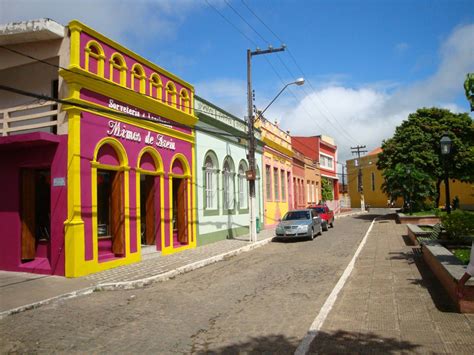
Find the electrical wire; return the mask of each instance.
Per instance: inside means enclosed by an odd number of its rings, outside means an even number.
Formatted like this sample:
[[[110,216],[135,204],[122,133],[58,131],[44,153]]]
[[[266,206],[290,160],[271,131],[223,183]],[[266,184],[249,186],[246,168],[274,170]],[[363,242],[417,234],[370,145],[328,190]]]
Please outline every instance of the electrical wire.
[[[333,114],[329,110],[322,99],[318,95],[310,80],[300,66],[293,55],[290,49],[287,47],[287,51],[290,57],[300,72],[308,83],[315,94],[316,97],[321,103],[325,108],[327,112],[331,115],[335,122],[337,122],[340,127],[340,131],[351,141],[357,142],[355,138],[350,134]],[[242,3],[255,18],[272,33],[274,37],[282,43],[284,43],[281,37],[276,34],[256,13],[256,12],[252,10],[244,0],[241,0]],[[327,121],[332,125],[331,122],[326,115],[322,112],[318,106],[314,101],[312,96],[307,93],[306,89],[303,88],[303,90],[307,96],[309,96],[314,105]],[[288,67],[281,58],[282,57],[278,56],[281,62],[290,74],[294,77],[294,76]]]
[[[95,112],[115,115],[122,117],[142,120],[164,126],[169,125],[173,125],[180,128],[192,129],[216,135],[217,136],[225,136],[248,139],[248,135],[242,134],[243,135],[220,132],[197,126],[188,126],[175,121],[165,122],[160,122],[144,117],[139,117],[122,112],[109,109],[110,108],[101,108],[89,105],[51,97],[43,94],[39,94],[0,84],[0,90],[3,90],[11,92],[24,96],[33,97],[40,100],[47,100],[62,104],[76,107]]]

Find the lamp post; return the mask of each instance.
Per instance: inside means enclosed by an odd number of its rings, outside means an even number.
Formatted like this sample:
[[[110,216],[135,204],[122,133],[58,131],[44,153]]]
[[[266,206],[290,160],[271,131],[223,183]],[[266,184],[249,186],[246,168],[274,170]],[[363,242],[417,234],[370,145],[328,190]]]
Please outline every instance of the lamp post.
[[[253,113],[252,83],[251,78],[251,60],[253,56],[273,53],[283,51],[284,51],[287,46],[283,45],[279,48],[274,48],[270,46],[268,49],[264,50],[257,49],[256,51],[247,50],[247,89],[248,137],[248,155],[249,169],[246,174],[249,185],[249,207],[250,223],[249,227],[250,241],[255,242],[257,241],[256,223],[256,193],[255,185],[256,173],[255,154],[256,148],[254,132],[254,125],[255,119]],[[300,85],[304,83],[304,79],[298,79],[297,81],[287,84],[265,108],[260,115],[262,115],[268,108],[288,86],[293,84]]]
[[[444,157],[445,176],[444,180],[445,184],[445,196],[446,210],[449,215],[451,213],[450,198],[449,183],[448,168],[448,164],[449,156],[451,152],[452,145],[452,141],[449,137],[447,132],[445,132],[440,140],[441,155]]]
[[[407,169],[408,181],[408,197],[409,211],[409,215],[412,215],[412,185],[411,172],[411,168],[409,168]]]

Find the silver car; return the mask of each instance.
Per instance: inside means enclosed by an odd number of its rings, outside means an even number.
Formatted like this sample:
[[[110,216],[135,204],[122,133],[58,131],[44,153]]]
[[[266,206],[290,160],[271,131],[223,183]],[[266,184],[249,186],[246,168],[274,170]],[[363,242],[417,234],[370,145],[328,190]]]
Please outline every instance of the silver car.
[[[320,218],[317,213],[310,209],[303,209],[299,210],[288,211],[280,221],[276,228],[276,238],[299,238],[314,239],[315,236],[322,234],[322,223]]]

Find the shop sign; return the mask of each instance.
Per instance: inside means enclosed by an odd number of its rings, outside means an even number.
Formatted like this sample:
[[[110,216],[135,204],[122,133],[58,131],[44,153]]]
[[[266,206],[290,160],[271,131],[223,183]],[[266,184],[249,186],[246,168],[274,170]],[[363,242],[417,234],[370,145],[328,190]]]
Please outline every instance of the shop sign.
[[[130,128],[120,122],[110,120],[108,124],[109,128],[107,131],[107,135],[130,141],[138,142],[142,142],[142,137],[141,133],[137,131]],[[166,139],[163,135],[159,134],[154,135],[148,130],[143,142],[148,145],[154,145],[161,148],[172,150],[174,151],[176,148],[175,142],[171,139]]]
[[[172,128],[168,121],[165,120],[158,116],[153,115],[148,112],[141,111],[135,108],[132,108],[127,105],[123,104],[116,103],[113,99],[109,99],[109,102],[108,107],[110,108],[127,114],[133,116],[140,118],[144,118],[144,119],[153,121],[158,122],[169,128]]]
[[[53,187],[58,187],[65,186],[66,184],[65,177],[56,177],[54,178],[53,179]]]

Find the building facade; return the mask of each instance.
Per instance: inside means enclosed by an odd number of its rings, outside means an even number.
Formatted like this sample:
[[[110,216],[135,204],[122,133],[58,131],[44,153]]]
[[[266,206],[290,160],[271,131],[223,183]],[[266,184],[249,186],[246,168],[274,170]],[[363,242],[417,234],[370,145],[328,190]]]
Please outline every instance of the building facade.
[[[274,227],[288,210],[294,195],[293,182],[293,153],[290,135],[279,128],[277,124],[271,123],[262,117],[255,121],[255,127],[261,129],[262,139],[264,144],[262,164],[264,211],[264,223],[265,227]]]
[[[196,95],[195,100],[196,115],[199,119],[196,129],[196,158],[195,173],[197,185],[196,193],[197,209],[197,221],[198,245],[203,245],[220,240],[227,239],[249,233],[249,188],[246,173],[249,168],[247,157],[247,126],[245,122]],[[260,139],[260,132],[256,130],[257,149],[256,154],[256,214],[259,224],[262,219],[263,208],[261,182],[262,143]]]
[[[376,148],[364,156],[359,159],[352,159],[347,161],[348,189],[352,208],[361,208],[362,202],[371,207],[387,207],[392,202],[391,206],[399,208],[403,206],[403,199],[399,197],[396,201],[390,201],[389,197],[383,192],[382,185],[384,181],[382,171],[377,168],[378,154],[382,152],[382,148]],[[458,197],[461,208],[466,209],[474,210],[474,184],[470,183],[465,183],[455,180],[450,180],[450,195],[452,199]],[[441,185],[440,198],[440,207],[445,206],[445,188],[444,181]],[[363,187],[361,192],[359,187]]]
[[[0,164],[9,168],[0,178],[12,186],[8,201],[3,200],[0,215],[2,228],[1,235],[4,244],[1,268],[7,270],[38,272],[76,277],[139,261],[142,245],[152,245],[164,255],[196,246],[194,175],[194,125],[196,121],[193,105],[194,90],[191,85],[78,21],[73,21],[66,27],[43,20],[30,26],[18,25],[16,37],[8,44],[21,53],[40,54],[52,62],[53,68],[35,79],[42,85],[55,85],[51,94],[63,101],[49,103],[50,110],[42,113],[40,121],[32,124],[29,116],[17,116],[15,126],[3,124],[4,137],[0,137]],[[38,92],[38,86],[28,81],[33,69],[43,63],[32,61],[21,66],[15,65],[2,69],[1,75],[12,78],[11,85],[32,92]],[[6,52],[13,64],[18,56],[25,62],[27,57],[11,52]],[[46,39],[29,41],[40,28]],[[12,100],[3,98],[0,107],[11,106]],[[58,54],[54,52],[55,47],[62,49]]]
[[[296,136],[292,136],[292,143],[295,149],[300,151],[314,163],[316,163],[319,170],[320,177],[319,186],[317,190],[319,194],[319,199],[315,197],[316,201],[323,200],[322,192],[323,184],[326,184],[331,189],[331,199],[327,199],[323,202],[327,204],[338,213],[340,208],[339,203],[338,177],[337,174],[337,147],[332,137],[322,136],[312,136],[308,137]],[[312,180],[308,180],[310,189],[312,185]],[[318,178],[315,174],[315,179],[319,179]]]
[[[295,149],[293,149],[293,185],[294,193],[293,200],[290,206],[289,205],[290,209],[301,209],[307,207],[306,185],[305,170],[305,157],[302,153]]]

